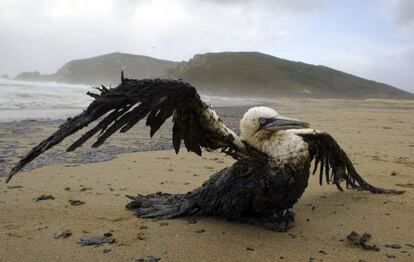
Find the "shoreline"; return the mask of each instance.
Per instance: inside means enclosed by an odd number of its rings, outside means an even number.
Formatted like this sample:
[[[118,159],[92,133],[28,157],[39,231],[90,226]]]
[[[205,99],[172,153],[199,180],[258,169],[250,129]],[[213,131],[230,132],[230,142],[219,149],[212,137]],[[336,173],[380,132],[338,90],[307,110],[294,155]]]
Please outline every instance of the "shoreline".
[[[67,139],[25,167],[25,172],[42,166],[59,163],[74,164],[99,162],[111,160],[119,154],[133,152],[167,150],[172,149],[171,135],[172,121],[167,121],[153,138],[149,138],[149,131],[144,123],[139,123],[127,133],[123,134],[116,133],[105,143],[100,148],[90,149],[91,142],[87,143],[82,147],[70,153],[64,151],[70,145],[70,141],[74,141],[74,137],[79,136],[89,128],[80,131],[75,135]],[[318,114],[334,109],[345,114],[349,113],[355,116],[360,110],[374,117],[360,117],[372,122],[378,114],[383,113],[392,118],[392,114],[398,114],[414,112],[414,101],[405,100],[373,99],[363,101],[338,99],[319,100],[311,99],[286,100],[282,99],[271,104],[264,102],[256,105],[267,105],[275,108],[282,114],[309,121],[314,128],[331,131],[329,126],[334,118],[321,118]],[[0,122],[0,177],[5,176],[8,170],[25,154],[33,147],[57,130],[58,126],[62,124],[65,120],[22,120],[24,121]],[[214,107],[226,125],[237,133],[239,132],[239,121],[244,113],[252,105],[228,106]],[[395,118],[389,126],[384,125],[379,128],[385,129],[389,128],[394,129],[392,125],[401,121]],[[414,141],[412,141],[411,147],[414,147]]]
[[[319,186],[317,177],[311,175],[308,188],[293,209],[296,214],[296,224],[286,233],[276,233],[260,227],[237,223],[213,217],[203,218],[180,218],[164,221],[138,218],[124,207],[129,202],[125,195],[146,194],[156,192],[185,193],[199,186],[211,175],[233,163],[231,158],[216,152],[204,152],[202,157],[189,153],[183,148],[177,156],[172,150],[151,151],[115,154],[116,158],[104,162],[78,163],[82,157],[94,157],[98,160],[103,160],[104,155],[86,145],[69,154],[63,151],[74,138],[70,138],[46,154],[44,166],[17,174],[9,184],[4,183],[6,177],[0,177],[0,244],[1,261],[13,262],[22,261],[135,261],[139,258],[149,256],[159,257],[163,261],[356,261],[362,259],[369,261],[412,261],[414,254],[414,230],[412,226],[414,193],[414,146],[413,127],[414,103],[402,103],[395,101],[391,103],[373,102],[368,104],[351,101],[318,101],[279,103],[276,108],[280,114],[308,121],[316,128],[329,132],[337,141],[353,162],[357,170],[368,182],[380,187],[407,190],[404,195],[380,195],[352,190],[339,191],[332,185]],[[34,122],[0,125],[0,149],[7,171],[19,156],[56,130],[59,123],[46,122],[38,123]],[[108,154],[117,150],[140,149],[158,144],[171,145],[171,123],[167,123],[151,141],[149,132],[142,123],[125,134],[116,134],[100,148]],[[378,252],[364,250],[347,242],[346,236],[354,230],[361,234],[366,232],[372,234],[371,242],[381,248]],[[110,232],[116,243],[92,247],[83,247],[78,244],[80,238],[90,235],[100,235]],[[246,108],[217,109],[227,126],[237,131],[239,120]],[[64,239],[54,239],[65,230],[70,230],[72,235]],[[52,195],[54,199],[34,202],[40,195]],[[84,203],[78,206],[71,204],[70,200],[78,200]],[[60,163],[50,164],[52,160]],[[400,248],[391,248],[392,244]]]
[[[149,130],[145,125],[145,121],[141,121],[135,127],[125,134],[114,134],[108,141],[98,148],[90,149],[91,141],[75,151],[68,153],[65,150],[74,138],[68,138],[59,145],[48,151],[37,159],[26,166],[23,170],[27,171],[47,165],[61,163],[65,163],[69,165],[74,164],[91,163],[111,160],[120,154],[133,152],[167,150],[172,149],[171,134],[172,125],[171,121],[167,121],[161,129],[151,139],[149,135]],[[0,123],[0,176],[6,176],[6,170],[8,170],[18,161],[19,157],[27,153],[31,148],[39,143],[57,130],[57,129],[65,120],[24,120],[26,121],[6,122]],[[243,113],[251,106],[233,106],[229,107],[217,107],[216,110],[228,127],[238,132],[239,121]],[[78,136],[88,130],[88,127],[78,132]]]

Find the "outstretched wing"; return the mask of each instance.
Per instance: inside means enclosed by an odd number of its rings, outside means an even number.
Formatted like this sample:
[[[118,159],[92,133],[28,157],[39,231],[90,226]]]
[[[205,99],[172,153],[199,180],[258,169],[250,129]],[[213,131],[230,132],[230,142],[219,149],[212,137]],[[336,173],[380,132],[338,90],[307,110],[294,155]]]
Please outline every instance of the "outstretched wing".
[[[146,116],[146,125],[150,127],[150,135],[153,136],[161,126],[169,117],[173,116],[173,129],[172,140],[175,151],[178,153],[182,139],[188,151],[201,155],[201,148],[213,150],[219,149],[237,159],[248,156],[244,145],[236,134],[224,125],[213,109],[204,103],[194,87],[185,82],[173,80],[147,79],[143,80],[125,79],[121,76],[122,82],[118,87],[109,89],[103,86],[99,89],[101,94],[87,93],[95,99],[84,112],[68,120],[53,134],[35,147],[13,167],[6,182],[10,180],[13,175],[38,156],[50,148],[59,143],[65,138],[85,127],[92,122],[98,120],[97,125],[85,133],[66,150],[71,152],[98,133],[94,147],[98,147],[110,136],[117,131],[126,132]]]
[[[319,182],[321,186],[325,176],[326,183],[328,184],[332,182],[336,185],[338,189],[342,191],[341,182],[346,181],[346,187],[370,191],[372,193],[377,193],[400,194],[405,192],[403,191],[392,190],[379,188],[371,185],[360,176],[345,152],[340,147],[331,135],[327,133],[314,130],[309,130],[308,132],[298,133],[297,135],[302,136],[305,142],[308,144],[311,161],[314,160],[314,168],[313,173],[314,175],[319,166]]]

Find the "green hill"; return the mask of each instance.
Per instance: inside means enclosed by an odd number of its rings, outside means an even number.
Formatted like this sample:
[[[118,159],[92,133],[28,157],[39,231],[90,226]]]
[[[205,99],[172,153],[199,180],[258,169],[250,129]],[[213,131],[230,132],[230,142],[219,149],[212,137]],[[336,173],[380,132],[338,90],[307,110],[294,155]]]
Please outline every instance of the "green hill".
[[[67,63],[59,69],[55,74],[47,75],[40,75],[36,72],[30,73],[24,72],[16,77],[17,80],[52,81],[70,83],[95,85],[106,84],[110,84],[114,85],[119,83],[120,79],[120,72],[124,71],[126,77],[145,78],[155,77],[166,74],[168,69],[175,67],[178,63],[165,60],[161,60],[146,56],[136,55],[121,53],[112,53],[85,59],[73,60]]]
[[[413,94],[396,88],[392,86],[368,80],[323,66],[318,66],[287,60],[256,52],[224,52],[222,53],[208,53],[195,56],[187,62],[180,63],[175,69],[170,70],[168,77],[175,78],[180,78],[196,86],[201,90],[210,93],[227,95],[238,94],[243,95],[305,97],[325,98],[329,97],[340,98],[414,98]]]
[[[256,52],[223,52],[221,53],[209,53],[196,55],[188,61],[180,63],[143,56],[120,53],[115,53],[84,59],[74,60],[67,63],[54,74],[48,75],[42,75],[38,72],[25,72],[19,75],[14,79],[34,81],[52,81],[93,85],[108,84],[117,85],[120,80],[120,71],[124,71],[127,78],[150,78],[154,77],[182,79],[191,83],[204,93],[222,95],[286,97],[340,98],[384,98],[413,99],[414,95],[389,85],[365,79],[323,66],[318,66],[287,60]]]

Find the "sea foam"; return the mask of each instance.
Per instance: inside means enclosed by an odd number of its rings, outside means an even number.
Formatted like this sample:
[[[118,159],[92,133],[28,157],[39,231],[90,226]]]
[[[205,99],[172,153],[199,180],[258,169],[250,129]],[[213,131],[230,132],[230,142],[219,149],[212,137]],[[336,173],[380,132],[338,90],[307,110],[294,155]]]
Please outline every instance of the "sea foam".
[[[0,122],[5,122],[27,120],[50,120],[65,119],[82,112],[93,99],[89,96],[85,94],[89,91],[94,92],[95,90],[91,86],[68,84],[52,82],[36,82],[20,81],[0,79]],[[244,98],[202,95],[202,98],[205,102],[217,107],[228,106],[240,106],[257,104],[257,100]]]

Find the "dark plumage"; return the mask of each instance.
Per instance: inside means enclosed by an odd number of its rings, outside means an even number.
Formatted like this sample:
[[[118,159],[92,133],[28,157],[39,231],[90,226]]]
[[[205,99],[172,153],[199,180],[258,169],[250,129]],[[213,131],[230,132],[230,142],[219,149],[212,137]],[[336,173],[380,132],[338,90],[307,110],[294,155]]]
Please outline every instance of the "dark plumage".
[[[188,151],[201,155],[203,148],[210,150],[220,150],[238,160],[234,165],[215,174],[200,187],[186,194],[159,194],[128,196],[133,200],[127,207],[135,210],[138,216],[147,217],[169,218],[186,215],[218,216],[233,220],[260,225],[278,231],[286,231],[294,215],[289,210],[298,200],[307,186],[311,161],[315,160],[315,172],[319,166],[320,184],[325,179],[328,184],[332,182],[342,191],[341,182],[345,181],[347,186],[376,193],[401,193],[401,191],[387,190],[372,186],[361,178],[344,152],[329,134],[308,128],[308,124],[299,120],[282,117],[270,108],[258,107],[250,109],[244,116],[241,122],[241,133],[240,137],[225,126],[215,112],[201,100],[195,88],[183,81],[153,79],[139,80],[121,78],[122,82],[117,88],[108,89],[103,86],[99,89],[100,94],[87,93],[95,99],[84,112],[73,118],[69,119],[55,133],[35,147],[11,170],[7,182],[28,163],[47,150],[94,121],[98,123],[73,143],[67,150],[72,151],[96,135],[97,137],[93,147],[97,147],[116,131],[126,132],[146,116],[146,125],[150,127],[150,136],[154,135],[168,117],[173,117],[172,143],[177,154],[183,141]]]
[[[210,177],[202,186],[186,194],[174,194],[176,195],[158,193],[145,196],[140,195],[128,197],[133,200],[127,207],[134,210],[139,217],[155,217],[163,219],[186,215],[209,216],[217,216],[236,221],[263,226],[276,231],[286,231],[290,222],[294,219],[293,212],[288,211],[297,201],[306,188],[309,174],[306,166],[299,167],[287,172],[275,169],[273,165],[265,157],[257,161],[255,165],[242,161],[237,162],[230,167],[224,169]]]

